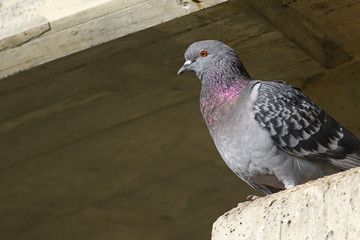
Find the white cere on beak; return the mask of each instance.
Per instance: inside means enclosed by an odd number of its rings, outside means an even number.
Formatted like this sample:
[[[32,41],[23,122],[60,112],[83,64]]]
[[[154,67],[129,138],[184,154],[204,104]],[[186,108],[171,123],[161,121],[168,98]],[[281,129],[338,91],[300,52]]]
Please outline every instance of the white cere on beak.
[[[189,60],[187,60],[184,64],[184,66],[187,66],[191,64],[192,62]]]

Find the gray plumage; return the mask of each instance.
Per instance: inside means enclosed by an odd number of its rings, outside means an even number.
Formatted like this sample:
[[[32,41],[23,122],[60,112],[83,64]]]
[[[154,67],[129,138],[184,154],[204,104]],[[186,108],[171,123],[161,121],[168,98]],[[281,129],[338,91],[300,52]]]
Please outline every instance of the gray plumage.
[[[360,142],[352,133],[339,123],[313,102],[297,88],[287,85],[283,82],[266,82],[252,79],[233,49],[218,41],[212,40],[207,40],[194,43],[185,52],[186,63],[180,69],[178,74],[188,71],[194,71],[202,83],[200,98],[200,109],[215,144],[221,156],[232,171],[238,176],[254,188],[266,194],[272,193],[298,185],[317,178],[351,168],[360,166]]]

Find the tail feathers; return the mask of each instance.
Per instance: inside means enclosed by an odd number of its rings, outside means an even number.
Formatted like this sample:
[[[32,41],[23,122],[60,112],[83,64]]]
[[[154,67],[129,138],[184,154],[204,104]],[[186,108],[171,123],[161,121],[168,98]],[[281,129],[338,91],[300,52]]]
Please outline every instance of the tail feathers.
[[[342,159],[338,159],[334,160],[331,161],[331,164],[340,168],[344,170],[350,169],[351,168],[360,167],[360,150],[353,153],[347,155],[346,158]]]

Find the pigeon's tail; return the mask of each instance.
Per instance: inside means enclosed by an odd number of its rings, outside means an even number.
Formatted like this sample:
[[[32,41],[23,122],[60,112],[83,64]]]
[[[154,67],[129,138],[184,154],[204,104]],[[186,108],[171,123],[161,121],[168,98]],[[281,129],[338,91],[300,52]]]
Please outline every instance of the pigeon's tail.
[[[356,167],[360,167],[360,146],[357,151],[353,153],[347,155],[346,158],[338,161],[341,167],[341,168],[346,169],[354,168]]]
[[[333,160],[330,160],[331,164],[343,170],[347,170],[351,168],[360,167],[360,142],[358,138],[347,129],[343,126],[342,128],[344,135],[342,139],[338,142],[338,148],[334,150],[326,152],[326,154]]]

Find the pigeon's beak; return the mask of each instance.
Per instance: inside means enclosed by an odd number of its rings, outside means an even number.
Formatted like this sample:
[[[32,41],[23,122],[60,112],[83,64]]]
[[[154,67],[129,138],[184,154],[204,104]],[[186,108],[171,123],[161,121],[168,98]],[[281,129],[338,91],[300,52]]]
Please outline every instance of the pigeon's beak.
[[[179,75],[187,71],[189,71],[189,66],[190,66],[192,62],[189,60],[187,60],[184,64],[179,70],[177,74],[178,75]]]

